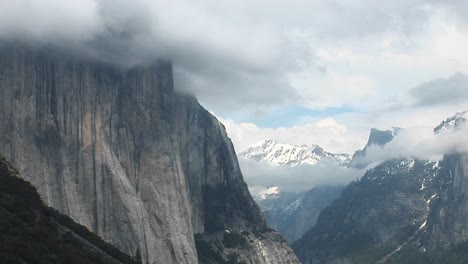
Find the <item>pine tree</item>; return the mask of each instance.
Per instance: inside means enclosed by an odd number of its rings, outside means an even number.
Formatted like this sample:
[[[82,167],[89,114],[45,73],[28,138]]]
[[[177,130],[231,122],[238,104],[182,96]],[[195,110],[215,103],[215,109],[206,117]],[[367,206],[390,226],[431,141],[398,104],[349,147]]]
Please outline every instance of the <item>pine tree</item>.
[[[134,260],[136,264],[142,264],[142,259],[141,254],[139,248],[137,248],[135,255]]]

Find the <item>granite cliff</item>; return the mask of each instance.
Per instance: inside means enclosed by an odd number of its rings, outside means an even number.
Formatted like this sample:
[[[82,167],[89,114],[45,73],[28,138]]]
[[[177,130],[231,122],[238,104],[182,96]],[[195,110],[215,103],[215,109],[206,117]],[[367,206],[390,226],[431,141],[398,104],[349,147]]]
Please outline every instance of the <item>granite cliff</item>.
[[[219,260],[252,263],[297,263],[297,259],[288,246],[276,232],[267,229],[264,219],[249,193],[239,168],[233,147],[222,125],[192,97],[175,93],[171,63],[162,61],[154,64],[125,69],[96,62],[91,62],[49,50],[37,50],[15,46],[1,49],[0,57],[0,152],[17,167],[22,176],[36,187],[42,199],[50,206],[71,217],[123,251],[132,254],[139,248],[145,263],[197,263],[201,254],[197,254],[194,233]],[[225,230],[245,237],[247,249],[226,246]]]

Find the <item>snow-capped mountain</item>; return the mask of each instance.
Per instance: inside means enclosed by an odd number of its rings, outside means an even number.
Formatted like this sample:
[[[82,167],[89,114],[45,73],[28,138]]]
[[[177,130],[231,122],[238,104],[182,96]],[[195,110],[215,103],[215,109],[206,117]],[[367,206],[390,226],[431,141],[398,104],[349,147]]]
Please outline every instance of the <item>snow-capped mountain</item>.
[[[265,190],[261,192],[256,196],[254,197],[256,200],[260,200],[275,199],[279,198],[280,190],[278,186],[273,186],[275,187],[270,187]]]
[[[443,131],[455,129],[460,127],[466,123],[468,116],[468,111],[463,111],[465,112],[460,112],[455,114],[455,115],[450,117],[443,121],[437,126],[433,129],[435,133],[439,133]]]
[[[240,157],[257,161],[263,161],[275,166],[297,166],[306,164],[311,165],[316,165],[321,160],[325,158],[328,159],[333,160],[342,165],[349,163],[351,156],[347,154],[334,154],[324,151],[319,145],[312,145],[310,146],[306,145],[296,146],[298,145],[283,144],[273,140],[266,140],[250,146],[237,154]]]
[[[262,191],[255,194],[253,196],[265,215],[268,225],[276,229],[290,242],[292,242],[299,238],[314,225],[317,217],[321,210],[333,202],[339,195],[344,186],[329,186],[315,187],[308,191],[304,192],[285,192],[276,186],[272,186]],[[239,157],[259,162],[265,162],[273,166],[290,167],[294,167],[302,165],[308,165],[313,166],[325,159],[333,161],[342,166],[347,166],[351,159],[351,155],[345,154],[334,154],[324,151],[319,145],[301,145],[301,146],[279,143],[273,140],[265,140],[249,147],[238,153]]]

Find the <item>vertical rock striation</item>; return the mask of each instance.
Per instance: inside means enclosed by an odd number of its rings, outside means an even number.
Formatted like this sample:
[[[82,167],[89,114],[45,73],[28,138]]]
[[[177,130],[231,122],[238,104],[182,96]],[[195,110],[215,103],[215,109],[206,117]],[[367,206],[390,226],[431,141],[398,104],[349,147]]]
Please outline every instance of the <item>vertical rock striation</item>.
[[[445,155],[444,157],[442,170],[436,183],[438,191],[437,195],[434,200],[431,207],[431,212],[428,218],[428,224],[427,233],[424,235],[423,242],[428,249],[446,248],[450,246],[456,245],[462,242],[468,241],[468,154],[461,154],[460,153]]]
[[[0,51],[0,150],[38,190],[43,200],[49,205],[70,216],[125,252],[132,254],[139,249],[147,263],[197,263],[194,233],[212,234],[224,229],[243,230],[255,230],[263,228],[265,223],[249,193],[238,166],[234,150],[221,124],[192,98],[174,93],[171,64],[167,62],[127,69],[84,61],[55,53],[14,47]],[[270,240],[271,245],[289,251],[288,245]],[[289,258],[294,264],[295,258],[293,253]]]

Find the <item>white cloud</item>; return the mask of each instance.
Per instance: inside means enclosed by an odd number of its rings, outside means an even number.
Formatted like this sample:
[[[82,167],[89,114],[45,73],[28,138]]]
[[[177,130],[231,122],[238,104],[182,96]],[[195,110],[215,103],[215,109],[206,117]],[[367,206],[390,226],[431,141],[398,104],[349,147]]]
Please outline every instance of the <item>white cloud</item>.
[[[283,191],[305,191],[310,189],[315,186],[332,185],[345,185],[352,181],[361,177],[365,171],[357,169],[342,167],[331,161],[322,161],[313,166],[307,165],[303,165],[295,167],[279,166],[274,166],[264,163],[241,158],[239,161],[245,179],[249,186],[249,188],[253,193],[257,193],[264,188],[274,186],[278,186]]]
[[[173,59],[178,89],[193,93],[210,109],[217,112],[241,110],[248,114],[258,110],[269,111],[271,105],[296,104],[316,109],[331,107],[350,106],[366,111],[391,95],[400,93],[424,81],[468,70],[468,56],[464,47],[468,44],[466,20],[460,10],[467,5],[462,1],[400,0],[383,2],[367,0],[355,1],[327,1],[311,0],[274,1],[260,0],[221,1],[206,0],[197,2],[180,0],[169,1],[157,0],[72,0],[67,2],[55,0],[0,0],[0,39],[15,38],[75,48],[111,61],[118,61],[132,64],[161,57]]]
[[[364,174],[366,170],[388,160],[408,158],[413,158],[425,160],[438,160],[442,159],[443,155],[453,153],[464,153],[468,152],[468,127],[466,126],[453,131],[451,130],[445,130],[435,135],[432,127],[412,127],[402,130],[393,140],[382,147],[374,145],[366,149],[366,154],[357,161],[356,163],[369,164],[367,168],[363,169],[359,169],[342,167],[331,161],[323,160],[314,166],[304,165],[295,167],[281,166],[273,166],[266,163],[240,158],[239,161],[245,179],[253,193],[272,186],[279,186],[282,191],[303,191],[319,185],[342,185],[359,178]],[[318,123],[329,124],[331,120],[325,120]],[[336,123],[331,122],[332,126],[336,128]]]
[[[313,34],[307,35],[310,43],[314,43],[315,57],[315,64],[291,74],[292,85],[305,97],[303,103],[309,107],[316,108],[351,106],[362,111],[369,111],[374,107],[387,102],[389,97],[396,99],[406,99],[395,95],[404,94],[411,88],[429,80],[449,76],[457,72],[468,73],[468,55],[463,47],[468,45],[468,33],[467,24],[459,22],[456,16],[444,9],[426,5],[423,10],[428,17],[420,22],[419,31],[409,34],[398,27],[394,28],[384,28],[379,32],[364,35],[360,38],[345,39],[336,36],[331,39],[324,39]],[[462,98],[466,103],[468,98]]]
[[[431,159],[441,159],[444,154],[459,153],[466,153],[468,150],[468,129],[466,128],[455,131],[448,130],[438,134],[434,134],[432,128],[424,127],[415,127],[401,131],[392,141],[383,147],[373,146],[366,150],[366,155],[361,159],[366,163],[377,164],[387,160],[404,158]]]
[[[285,104],[293,104],[314,109],[349,106],[356,112],[335,115],[319,121],[315,116],[303,117],[300,125],[290,127],[264,128],[252,123],[240,123],[221,119],[238,150],[263,139],[272,139],[291,144],[320,144],[326,151],[351,153],[365,144],[370,127],[384,128],[391,127],[433,126],[447,116],[468,106],[468,102],[462,86],[455,87],[456,105],[446,98],[443,104],[427,106],[421,103],[416,106],[413,101],[418,95],[413,88],[427,81],[450,76],[457,72],[468,74],[468,25],[465,12],[467,5],[465,0],[439,1],[435,0],[353,1],[292,0],[288,1],[252,0],[225,1],[213,0],[195,1],[173,0],[0,0],[0,40],[17,39],[35,44],[51,44],[96,57],[102,60],[131,65],[160,58],[173,60],[177,89],[192,93],[212,111],[227,113],[240,112],[251,116],[257,112],[266,112]],[[421,155],[402,148],[407,144],[417,150],[436,142],[430,138],[416,146],[411,141],[421,139],[415,134],[389,145],[387,152],[375,155],[398,153]],[[421,94],[426,101],[446,90],[444,81],[430,87],[430,93]],[[428,153],[437,153],[437,149],[423,149]]]

